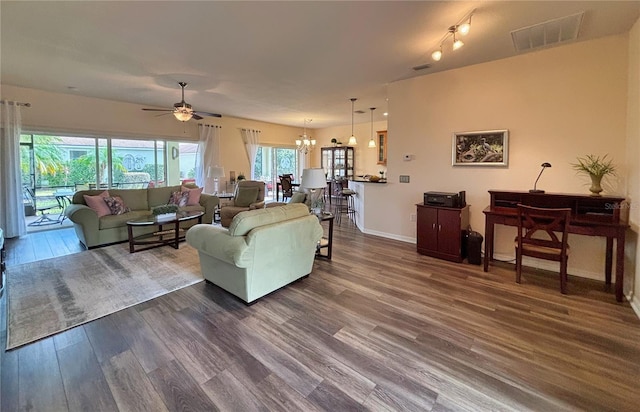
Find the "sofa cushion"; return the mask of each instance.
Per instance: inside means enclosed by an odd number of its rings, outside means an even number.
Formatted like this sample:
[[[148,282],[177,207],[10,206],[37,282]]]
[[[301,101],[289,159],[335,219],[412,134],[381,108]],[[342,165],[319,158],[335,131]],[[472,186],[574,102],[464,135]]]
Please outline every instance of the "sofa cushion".
[[[181,189],[183,193],[186,192],[188,193],[188,200],[187,204],[188,206],[192,206],[199,205],[201,194],[204,188],[200,187],[191,188],[183,186],[182,187]]]
[[[239,187],[234,203],[235,206],[242,207],[249,207],[251,204],[256,202],[258,197],[259,191],[259,187]]]
[[[106,216],[111,214],[111,210],[105,202],[104,199],[110,196],[109,191],[105,191],[95,196],[83,195],[84,202],[92,209],[96,211],[98,217]]]
[[[254,228],[279,222],[309,215],[309,209],[303,204],[298,203],[296,204],[290,204],[283,206],[240,212],[234,217],[229,229],[230,236],[244,236]]]
[[[110,189],[109,193],[112,196],[117,196],[121,198],[127,207],[133,210],[150,210],[147,200],[147,189]]]
[[[108,215],[103,217],[99,219],[99,229],[109,229],[121,227],[126,227],[126,222],[147,216],[150,214],[149,211],[132,211],[119,215]]]
[[[181,185],[175,186],[161,187],[155,188],[151,188],[147,189],[147,193],[148,205],[147,209],[161,205],[167,204],[171,196],[171,193],[177,191],[181,191]]]

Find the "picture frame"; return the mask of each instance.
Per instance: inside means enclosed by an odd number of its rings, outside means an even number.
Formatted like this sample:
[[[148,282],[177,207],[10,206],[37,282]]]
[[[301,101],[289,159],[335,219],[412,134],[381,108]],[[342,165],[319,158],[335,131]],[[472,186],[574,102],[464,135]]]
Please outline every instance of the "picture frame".
[[[504,167],[508,166],[508,130],[504,129],[502,130],[472,131],[470,132],[454,132],[452,140],[452,166],[491,166]]]

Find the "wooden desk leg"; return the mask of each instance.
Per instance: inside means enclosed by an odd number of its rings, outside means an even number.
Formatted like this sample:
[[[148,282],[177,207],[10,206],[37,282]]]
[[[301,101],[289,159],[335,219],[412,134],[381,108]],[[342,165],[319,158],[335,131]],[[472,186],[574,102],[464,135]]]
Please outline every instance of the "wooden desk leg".
[[[489,266],[489,261],[493,259],[493,249],[494,227],[494,223],[487,217],[485,224],[485,245],[484,268],[484,272],[488,272]]]
[[[612,273],[613,249],[613,238],[607,236],[606,241],[606,246],[605,269],[605,281],[606,285],[611,285]]]
[[[618,236],[616,240],[616,269],[615,290],[616,300],[619,302],[623,302],[623,294],[624,272],[624,256],[625,234],[625,228],[621,228],[619,232]]]

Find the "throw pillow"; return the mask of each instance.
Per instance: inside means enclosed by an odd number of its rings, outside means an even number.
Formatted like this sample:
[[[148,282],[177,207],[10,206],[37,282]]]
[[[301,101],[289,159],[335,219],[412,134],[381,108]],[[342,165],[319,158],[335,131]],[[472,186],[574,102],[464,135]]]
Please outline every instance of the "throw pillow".
[[[109,208],[112,215],[120,215],[131,211],[124,203],[122,199],[118,196],[114,196],[112,197],[106,197],[103,199],[106,204]]]
[[[187,205],[190,206],[194,206],[199,205],[200,198],[202,193],[203,189],[202,187],[189,188],[184,186],[183,185],[181,189],[183,193],[186,192],[188,193],[188,200]]]
[[[91,209],[95,210],[99,218],[106,215],[110,215],[111,211],[107,205],[104,201],[104,197],[105,198],[110,196],[108,191],[105,191],[100,194],[93,196],[87,195],[83,195],[85,202]]]
[[[236,198],[234,204],[239,207],[249,207],[253,203],[255,203],[258,197],[259,189],[258,187],[239,187]]]
[[[307,196],[306,193],[298,192],[294,192],[289,202],[290,203],[304,203],[306,199]]]
[[[173,204],[178,206],[179,207],[183,207],[187,205],[188,205],[189,192],[184,192],[176,191],[171,194],[168,204]]]

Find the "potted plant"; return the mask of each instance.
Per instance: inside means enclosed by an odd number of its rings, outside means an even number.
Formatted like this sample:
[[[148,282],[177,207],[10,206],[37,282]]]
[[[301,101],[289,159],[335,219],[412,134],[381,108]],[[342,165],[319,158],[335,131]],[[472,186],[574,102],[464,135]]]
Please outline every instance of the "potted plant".
[[[577,157],[578,162],[571,165],[577,171],[589,175],[592,183],[589,189],[592,193],[592,196],[600,196],[600,192],[602,192],[601,182],[603,177],[609,175],[616,175],[616,169],[612,159],[607,159],[607,155],[605,155],[601,158],[595,155],[587,155],[584,157]]]
[[[176,219],[176,215],[179,209],[177,205],[173,204],[165,204],[167,205],[162,205],[152,208],[152,213],[156,218],[157,221],[168,220]]]
[[[331,141],[331,142],[335,148],[337,145],[337,140],[336,138],[332,138]]]
[[[245,180],[245,175],[242,173],[244,172],[240,172],[237,177],[237,181],[240,181]]]

